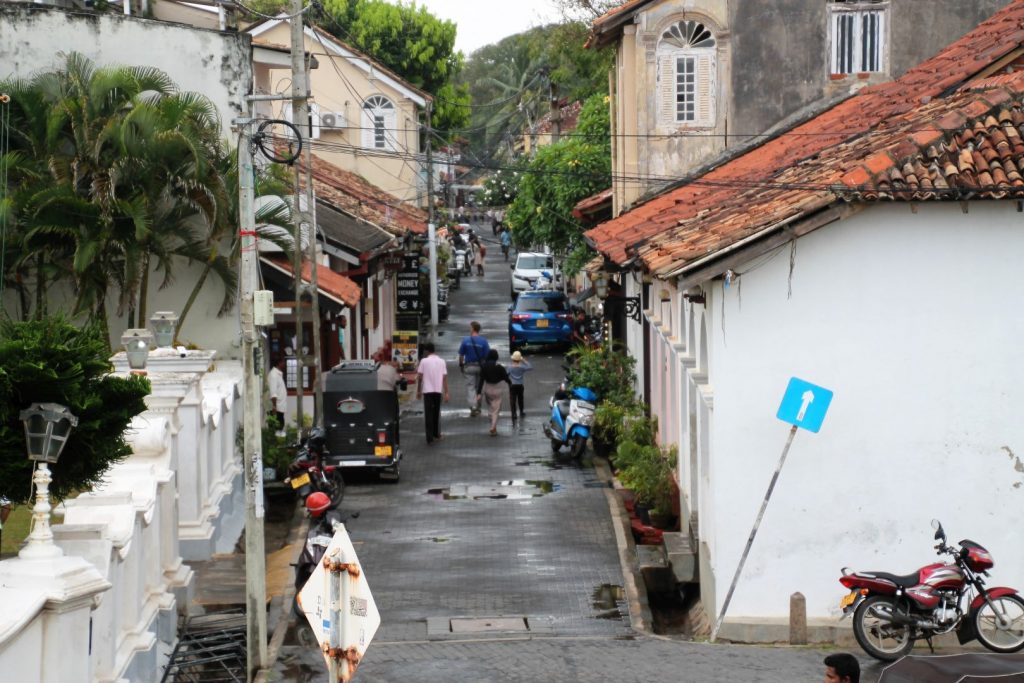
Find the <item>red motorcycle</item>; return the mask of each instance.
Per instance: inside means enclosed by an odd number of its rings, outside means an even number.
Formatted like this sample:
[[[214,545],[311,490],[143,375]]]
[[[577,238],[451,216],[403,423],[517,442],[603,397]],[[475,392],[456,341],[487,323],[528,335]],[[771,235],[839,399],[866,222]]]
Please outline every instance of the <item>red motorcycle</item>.
[[[984,547],[970,540],[961,540],[957,547],[947,546],[945,532],[938,520],[933,520],[937,553],[951,556],[952,562],[930,564],[909,575],[896,575],[884,572],[850,572],[844,567],[840,583],[852,591],[840,601],[844,618],[852,613],[854,636],[866,653],[882,661],[894,661],[907,654],[917,640],[925,639],[931,648],[933,636],[956,631],[960,644],[976,639],[987,649],[1000,653],[1011,653],[1024,649],[1024,601],[1015,589],[1006,587],[985,588],[983,578],[994,565],[992,557]]]

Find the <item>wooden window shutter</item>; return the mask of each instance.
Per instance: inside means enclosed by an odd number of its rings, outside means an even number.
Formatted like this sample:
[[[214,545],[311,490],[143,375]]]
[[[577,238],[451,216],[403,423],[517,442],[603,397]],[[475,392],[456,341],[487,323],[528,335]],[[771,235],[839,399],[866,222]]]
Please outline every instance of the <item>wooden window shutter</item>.
[[[368,149],[373,149],[375,146],[375,128],[374,124],[373,109],[361,108],[361,135],[362,147]]]
[[[400,146],[399,143],[400,138],[397,123],[397,110],[393,108],[384,111],[385,141],[385,148],[391,151],[395,151]]]
[[[698,56],[696,68],[697,91],[696,124],[700,126],[714,127],[715,123],[716,74],[714,51]]]
[[[658,99],[658,123],[662,126],[674,127],[677,123],[676,112],[675,54],[663,54],[658,57],[657,67],[658,71],[657,77]]]

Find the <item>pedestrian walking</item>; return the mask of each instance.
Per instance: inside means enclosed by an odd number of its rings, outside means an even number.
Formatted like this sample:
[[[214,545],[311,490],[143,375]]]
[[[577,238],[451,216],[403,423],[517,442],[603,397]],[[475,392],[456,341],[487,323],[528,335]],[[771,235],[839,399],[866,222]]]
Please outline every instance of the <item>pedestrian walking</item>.
[[[475,257],[475,263],[478,277],[484,275],[484,264],[486,253],[486,247],[482,242],[478,241]]]
[[[511,232],[506,228],[500,232],[500,243],[505,262],[507,262],[511,245]]]
[[[519,419],[525,417],[524,406],[524,382],[525,374],[533,369],[531,364],[524,359],[520,351],[514,351],[511,356],[511,364],[507,369],[510,380],[510,405],[513,425],[517,425],[517,411]]]
[[[425,420],[426,440],[428,445],[443,438],[440,428],[440,412],[442,400],[448,402],[449,394],[446,362],[439,356],[435,355],[433,342],[425,342],[422,348],[422,356],[417,369],[417,399],[423,399]]]
[[[464,376],[466,385],[466,394],[471,416],[477,416],[480,412],[480,404],[477,387],[482,364],[487,357],[490,347],[488,341],[481,334],[482,328],[480,322],[474,321],[470,325],[470,335],[462,340],[459,349],[459,363],[460,369]]]
[[[268,392],[271,404],[271,410],[273,417],[277,420],[276,431],[284,431],[285,421],[285,411],[287,403],[287,388],[284,376],[284,372],[286,365],[286,358],[282,356],[276,360],[268,373]]]
[[[490,436],[497,436],[497,424],[503,400],[505,389],[500,385],[505,384],[511,389],[511,382],[507,370],[502,364],[498,363],[499,353],[491,348],[481,369],[478,385],[478,401],[481,397],[486,400],[490,419]]]

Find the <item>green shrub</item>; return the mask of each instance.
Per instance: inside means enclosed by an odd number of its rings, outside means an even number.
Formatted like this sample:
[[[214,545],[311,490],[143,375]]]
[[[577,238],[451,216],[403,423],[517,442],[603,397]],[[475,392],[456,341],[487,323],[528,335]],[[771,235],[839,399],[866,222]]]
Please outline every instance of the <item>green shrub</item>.
[[[132,419],[146,409],[144,398],[150,391],[149,380],[141,376],[116,377],[110,375],[108,340],[97,325],[78,329],[61,316],[25,322],[0,320],[0,496],[17,503],[29,501],[33,463],[27,459],[24,431],[19,412],[37,402],[54,402],[66,406],[78,419],[58,462],[50,467],[53,478],[49,494],[58,501],[75,491],[87,490],[97,483],[110,466],[128,456],[132,451],[123,436]]]
[[[604,346],[595,349],[579,346],[569,352],[572,364],[567,377],[572,385],[586,387],[594,391],[598,396],[600,401],[628,405],[635,402],[634,388],[635,376],[635,358]]]

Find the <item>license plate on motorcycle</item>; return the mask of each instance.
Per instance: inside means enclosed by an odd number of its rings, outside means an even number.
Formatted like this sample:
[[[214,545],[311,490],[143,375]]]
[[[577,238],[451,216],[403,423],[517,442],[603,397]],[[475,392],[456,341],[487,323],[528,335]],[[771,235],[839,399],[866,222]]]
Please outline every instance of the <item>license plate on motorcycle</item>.
[[[549,321],[546,319],[538,319],[536,322],[536,327],[539,328],[547,328],[549,325]]]
[[[385,446],[375,446],[374,451],[375,456],[383,457],[392,456],[392,446],[387,445]]]
[[[859,595],[859,591],[854,590],[842,598],[840,602],[840,608],[845,609],[854,603]]]
[[[290,482],[293,489],[297,489],[310,484],[310,478],[307,472],[297,477],[292,478]]]

